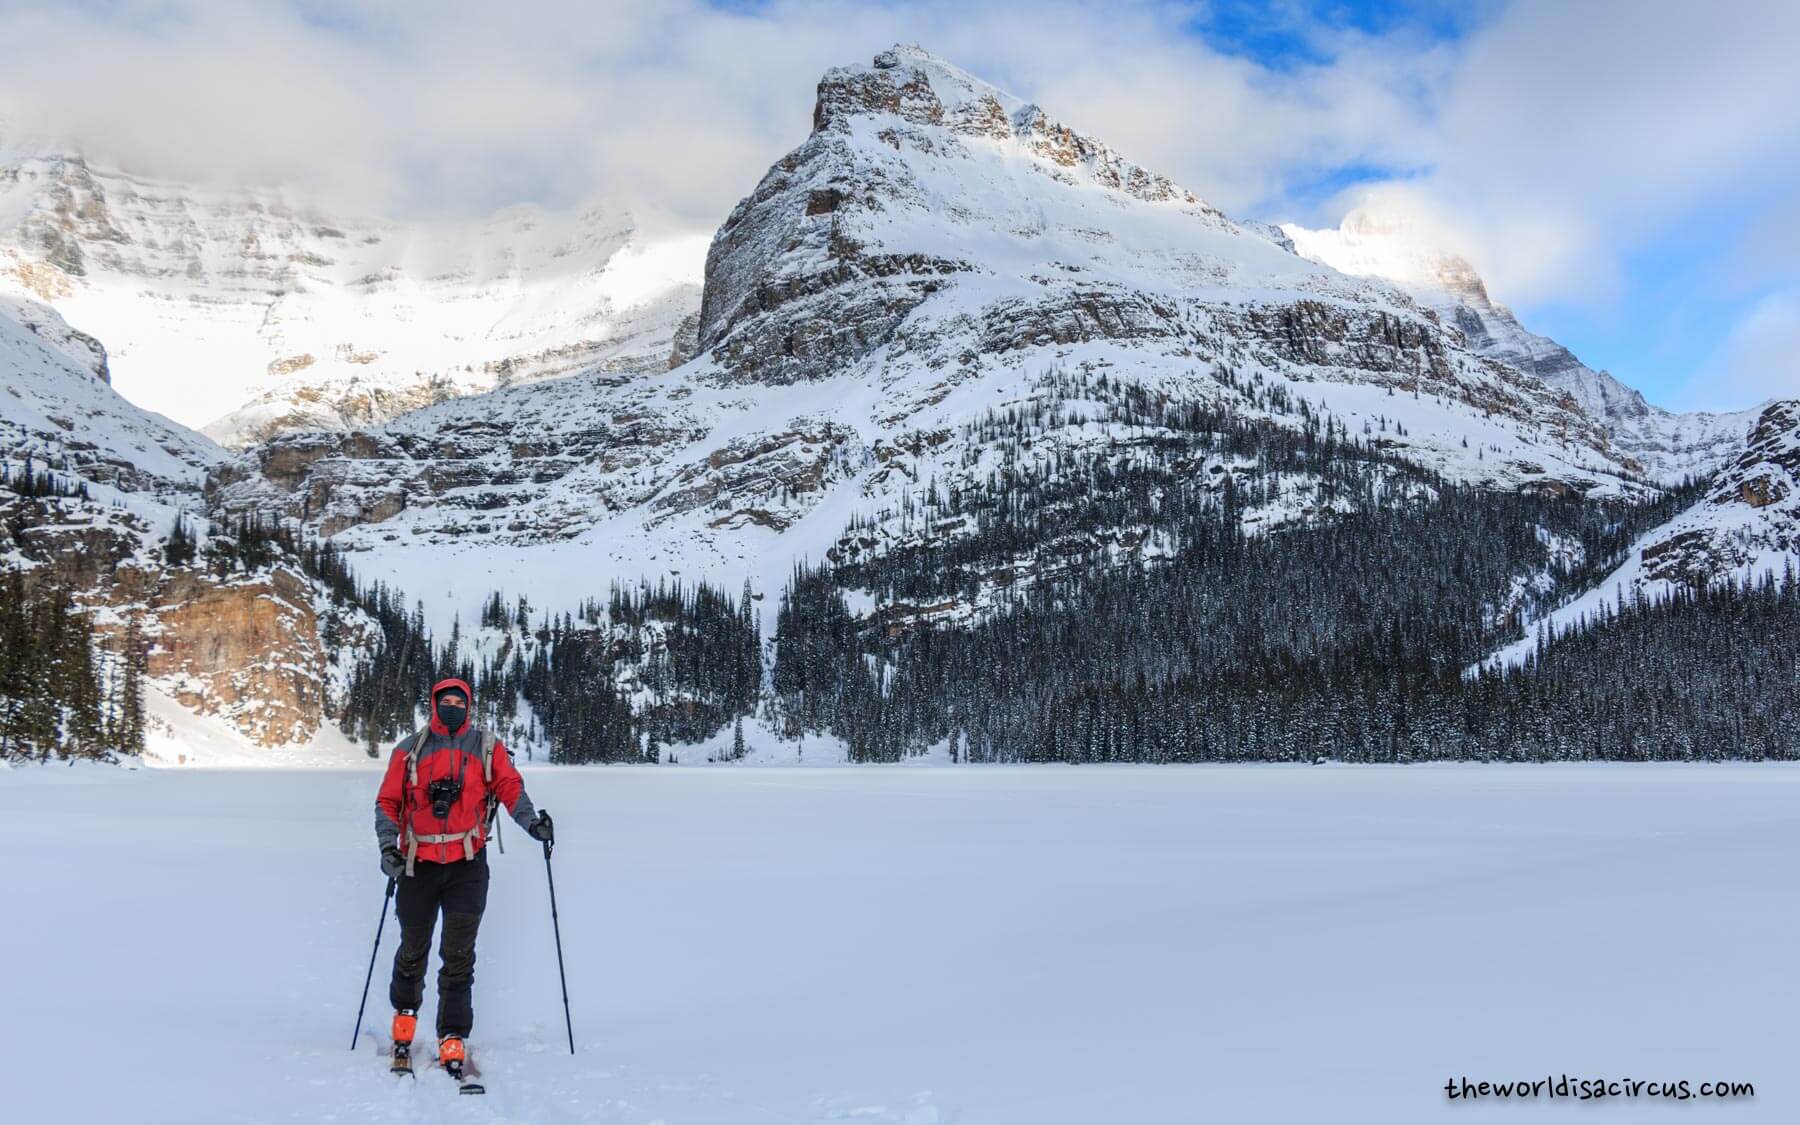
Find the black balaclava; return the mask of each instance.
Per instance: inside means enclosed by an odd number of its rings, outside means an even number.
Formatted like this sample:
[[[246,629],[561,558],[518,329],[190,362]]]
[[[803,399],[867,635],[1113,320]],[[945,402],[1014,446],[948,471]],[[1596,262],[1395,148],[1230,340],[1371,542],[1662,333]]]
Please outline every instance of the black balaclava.
[[[446,705],[443,701],[444,697],[454,694],[462,698],[462,693],[454,689],[449,689],[439,695],[436,707],[436,712],[439,719],[450,733],[454,734],[460,730],[468,718],[468,709],[466,705]]]

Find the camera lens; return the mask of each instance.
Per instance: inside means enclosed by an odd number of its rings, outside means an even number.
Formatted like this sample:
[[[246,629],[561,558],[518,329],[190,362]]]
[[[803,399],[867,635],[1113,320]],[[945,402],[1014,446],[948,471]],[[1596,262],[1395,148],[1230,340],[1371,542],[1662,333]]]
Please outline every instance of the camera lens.
[[[428,784],[428,794],[434,815],[440,818],[447,817],[450,808],[460,796],[461,786],[455,779],[438,779]]]

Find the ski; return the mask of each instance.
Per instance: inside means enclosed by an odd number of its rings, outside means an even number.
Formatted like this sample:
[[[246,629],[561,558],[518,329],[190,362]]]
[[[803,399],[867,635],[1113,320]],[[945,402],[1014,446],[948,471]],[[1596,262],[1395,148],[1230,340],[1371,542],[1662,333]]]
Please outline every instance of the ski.
[[[439,1064],[440,1068],[458,1083],[460,1095],[482,1095],[486,1093],[485,1086],[477,1080],[479,1072],[461,1060],[453,1060]]]
[[[485,1088],[478,1080],[479,1070],[468,1058],[466,1045],[460,1037],[445,1037],[439,1044],[438,1066],[458,1083],[460,1093],[466,1095],[478,1095],[486,1093]]]

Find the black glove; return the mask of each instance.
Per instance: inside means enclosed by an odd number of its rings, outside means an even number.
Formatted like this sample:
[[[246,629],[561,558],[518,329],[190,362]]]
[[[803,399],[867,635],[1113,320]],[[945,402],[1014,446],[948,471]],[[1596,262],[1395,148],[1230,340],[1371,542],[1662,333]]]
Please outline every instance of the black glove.
[[[554,829],[552,820],[547,811],[540,810],[535,818],[527,828],[528,835],[540,842],[548,844],[554,844]]]
[[[382,849],[380,865],[384,874],[391,878],[400,878],[405,870],[405,858],[398,848],[393,846],[389,846]]]

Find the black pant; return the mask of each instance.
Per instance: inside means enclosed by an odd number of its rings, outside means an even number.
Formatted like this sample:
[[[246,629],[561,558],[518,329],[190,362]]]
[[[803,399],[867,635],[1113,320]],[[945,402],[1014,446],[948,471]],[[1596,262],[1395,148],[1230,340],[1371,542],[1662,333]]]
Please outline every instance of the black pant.
[[[420,860],[415,863],[415,875],[399,878],[395,909],[401,931],[400,946],[395,955],[390,990],[391,1003],[395,1009],[417,1010],[421,1005],[432,934],[440,908],[445,919],[440,949],[441,970],[438,976],[437,1034],[440,1038],[451,1035],[466,1037],[472,1029],[472,991],[477,933],[487,899],[489,871],[484,848],[473,860],[440,864]]]

